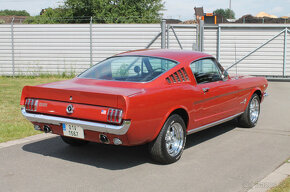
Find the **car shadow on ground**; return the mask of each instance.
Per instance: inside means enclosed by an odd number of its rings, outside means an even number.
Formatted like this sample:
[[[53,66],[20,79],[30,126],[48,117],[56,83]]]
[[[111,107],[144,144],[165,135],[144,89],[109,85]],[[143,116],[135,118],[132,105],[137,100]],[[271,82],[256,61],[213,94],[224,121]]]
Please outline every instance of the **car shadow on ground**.
[[[79,147],[72,147],[66,144],[62,141],[60,137],[55,137],[53,138],[47,139],[27,144],[22,147],[23,150],[29,152],[51,157],[58,158],[64,160],[88,165],[96,167],[101,168],[112,170],[120,170],[129,168],[137,166],[141,164],[148,163],[157,164],[151,160],[149,154],[147,150],[147,145],[137,146],[131,147],[108,145],[95,143],[91,143],[85,146]],[[235,121],[231,121],[199,132],[188,136],[185,148],[185,150],[206,141],[225,133],[232,130],[237,127]]]
[[[234,129],[237,128],[237,120],[235,119],[228,122],[215,126],[199,132],[189,135],[187,137],[185,148],[185,150],[206,141],[216,137]]]

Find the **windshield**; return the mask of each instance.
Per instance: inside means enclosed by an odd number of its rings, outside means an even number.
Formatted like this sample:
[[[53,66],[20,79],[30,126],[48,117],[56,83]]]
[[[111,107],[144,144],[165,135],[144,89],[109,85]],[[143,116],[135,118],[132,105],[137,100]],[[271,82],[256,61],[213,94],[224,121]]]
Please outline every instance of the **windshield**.
[[[147,82],[155,78],[161,74],[177,65],[177,62],[170,60],[165,59],[145,56],[119,56],[117,57],[113,57],[101,62],[98,64],[92,67],[83,73],[78,76],[81,78],[88,78],[106,80],[124,81],[139,82]]]

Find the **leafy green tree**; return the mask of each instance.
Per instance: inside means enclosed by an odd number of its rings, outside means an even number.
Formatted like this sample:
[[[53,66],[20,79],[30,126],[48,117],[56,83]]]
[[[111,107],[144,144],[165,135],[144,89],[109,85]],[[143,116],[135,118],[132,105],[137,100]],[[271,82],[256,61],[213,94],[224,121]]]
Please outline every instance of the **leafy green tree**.
[[[43,15],[38,16],[30,18],[27,22],[30,23],[88,23],[91,17],[93,17],[93,22],[96,23],[155,23],[160,21],[162,15],[161,15],[160,11],[164,9],[164,3],[160,0],[65,0],[63,5],[58,8],[54,9],[49,8]],[[54,17],[59,17],[64,19],[51,19]]]
[[[66,23],[70,23],[71,19],[72,21],[72,16],[71,11],[63,8],[58,8],[54,9],[50,8],[47,8],[43,14],[44,15],[40,15],[27,18],[24,22],[24,23],[33,24],[49,24]]]
[[[6,9],[4,10],[0,10],[0,16],[30,16],[30,14],[25,10],[19,10],[21,11],[15,10],[10,10]]]
[[[218,15],[222,15],[224,18],[229,19],[235,19],[235,14],[233,10],[229,9],[218,9],[213,12]]]

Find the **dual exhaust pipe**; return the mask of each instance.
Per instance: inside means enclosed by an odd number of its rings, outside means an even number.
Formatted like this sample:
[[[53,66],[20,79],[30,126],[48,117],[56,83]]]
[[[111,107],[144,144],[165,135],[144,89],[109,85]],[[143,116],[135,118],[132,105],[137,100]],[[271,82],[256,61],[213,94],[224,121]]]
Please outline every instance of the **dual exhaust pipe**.
[[[48,125],[44,125],[43,127],[43,130],[41,128],[39,125],[34,125],[34,129],[40,131],[44,131],[45,133],[49,133],[53,131],[51,129]]]
[[[100,134],[99,137],[101,143],[108,144],[110,143],[110,141],[106,135],[104,134]],[[45,133],[49,133],[53,131],[51,129],[50,126],[46,125],[45,125],[43,126],[43,130]],[[117,145],[121,145],[122,143],[122,141],[118,138],[114,138],[113,141],[114,144]],[[38,125],[34,125],[34,129],[37,130],[41,130],[40,126]]]
[[[106,144],[110,143],[110,142],[107,136],[103,134],[100,134],[99,137],[101,142]],[[44,125],[43,127],[43,131],[46,133],[50,133],[52,131],[50,127],[48,125]],[[35,125],[35,129],[38,130],[40,130],[40,127],[37,125]]]
[[[110,141],[106,135],[102,134],[100,134],[99,137],[101,142],[107,144],[111,143],[110,142]],[[113,144],[116,145],[121,145],[122,143],[121,139],[117,138],[114,138],[113,140]]]

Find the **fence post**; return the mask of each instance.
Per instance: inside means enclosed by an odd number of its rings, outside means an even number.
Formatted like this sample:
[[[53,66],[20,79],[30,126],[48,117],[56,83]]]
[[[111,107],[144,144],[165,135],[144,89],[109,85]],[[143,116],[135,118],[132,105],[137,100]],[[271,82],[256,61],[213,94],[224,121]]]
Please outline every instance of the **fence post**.
[[[221,29],[220,25],[218,25],[217,40],[217,61],[220,62],[220,37]]]
[[[286,73],[286,63],[287,59],[286,61],[287,55],[287,37],[288,29],[286,26],[284,34],[284,46],[283,61],[283,77],[285,77]]]
[[[165,49],[166,47],[166,20],[164,19],[162,19],[161,24],[161,49]]]
[[[94,65],[93,64],[93,49],[92,44],[93,46],[92,37],[92,16],[90,19],[90,66]]]
[[[169,33],[170,25],[167,25],[167,46],[166,46],[168,50],[170,46],[170,41],[169,43],[170,39],[170,35],[169,37],[170,34]]]
[[[11,57],[12,61],[12,74],[14,78],[15,75],[15,64],[14,49],[14,19],[15,19],[13,16],[11,23],[11,55],[12,59]]]
[[[198,45],[200,53],[201,52],[203,52],[204,46],[203,48],[204,40],[203,42],[204,38],[204,21],[202,20],[200,20],[199,27],[199,32],[198,30],[199,36],[199,40]]]

